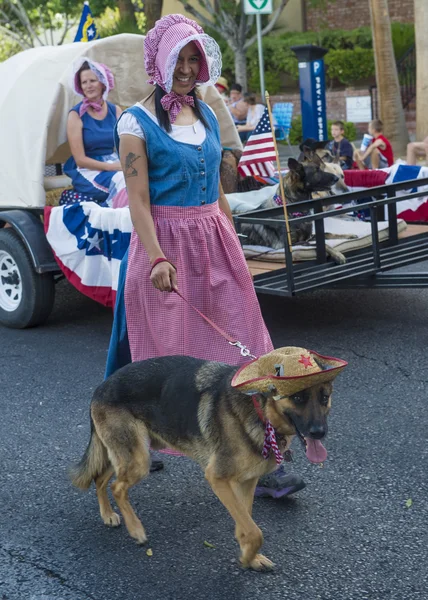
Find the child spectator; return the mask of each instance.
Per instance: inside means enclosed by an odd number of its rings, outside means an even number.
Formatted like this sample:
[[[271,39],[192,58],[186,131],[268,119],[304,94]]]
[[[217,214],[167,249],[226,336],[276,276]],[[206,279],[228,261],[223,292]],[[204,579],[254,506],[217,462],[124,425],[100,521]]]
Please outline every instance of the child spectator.
[[[394,163],[393,150],[390,142],[383,134],[383,123],[379,120],[374,120],[369,123],[368,131],[370,135],[373,136],[373,140],[365,151],[356,151],[354,157],[359,169],[374,169],[385,168],[393,165]]]
[[[331,135],[333,140],[328,143],[327,148],[332,154],[333,156],[337,157],[343,170],[351,169],[353,165],[353,158],[354,150],[351,144],[344,136],[344,123],[339,120],[332,123],[331,128]]]

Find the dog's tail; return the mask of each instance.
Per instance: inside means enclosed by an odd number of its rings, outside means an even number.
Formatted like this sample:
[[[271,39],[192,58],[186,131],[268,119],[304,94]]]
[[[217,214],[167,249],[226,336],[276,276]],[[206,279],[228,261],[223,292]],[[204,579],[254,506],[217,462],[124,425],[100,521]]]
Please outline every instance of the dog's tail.
[[[325,246],[327,254],[329,254],[332,258],[336,264],[344,264],[347,262],[346,258],[341,252],[326,244]]]
[[[103,444],[96,431],[92,418],[91,419],[91,435],[89,443],[83,456],[80,462],[71,467],[69,473],[72,483],[77,487],[85,490],[89,488],[93,480],[104,473],[110,465],[106,447]]]

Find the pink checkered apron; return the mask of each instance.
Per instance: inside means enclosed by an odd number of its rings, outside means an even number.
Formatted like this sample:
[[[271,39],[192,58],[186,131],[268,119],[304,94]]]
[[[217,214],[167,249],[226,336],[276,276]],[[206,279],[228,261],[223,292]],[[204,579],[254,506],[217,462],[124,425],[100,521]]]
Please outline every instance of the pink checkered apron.
[[[151,210],[159,243],[165,255],[177,268],[178,288],[185,298],[228,334],[247,346],[253,355],[260,356],[271,351],[273,347],[269,334],[263,320],[251,277],[237,236],[229,220],[216,202],[207,205],[186,207],[152,205]],[[199,315],[176,294],[156,290],[150,280],[150,263],[146,252],[134,230],[131,236],[125,290],[125,305],[130,349],[133,362],[159,356],[174,355],[184,355],[236,365],[248,361]]]

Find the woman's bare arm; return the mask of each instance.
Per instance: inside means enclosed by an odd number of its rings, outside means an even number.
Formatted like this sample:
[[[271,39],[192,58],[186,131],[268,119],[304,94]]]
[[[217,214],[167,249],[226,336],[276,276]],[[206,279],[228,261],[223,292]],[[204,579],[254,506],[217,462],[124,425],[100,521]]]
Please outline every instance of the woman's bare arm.
[[[235,228],[235,226],[230,206],[226,197],[223,190],[221,183],[219,185],[219,206],[220,208],[225,214],[231,222],[233,227]]]
[[[74,110],[69,113],[67,124],[67,136],[71,151],[76,163],[79,168],[85,168],[100,171],[116,171],[121,170],[121,166],[119,162],[107,163],[90,158],[86,156],[84,146],[82,133],[83,127],[82,120]]]
[[[166,258],[159,244],[156,233],[150,207],[148,168],[147,156],[145,142],[136,136],[125,134],[120,137],[120,155],[127,188],[131,218],[135,229],[145,249],[152,264],[158,258]],[[161,262],[154,267],[151,275],[151,279],[154,286],[162,291],[170,291],[177,286],[176,272],[173,266],[167,262]]]
[[[248,110],[247,106],[244,102],[240,101],[236,104],[235,108],[234,106],[229,106],[229,110],[233,116],[237,119],[242,121],[246,119]]]

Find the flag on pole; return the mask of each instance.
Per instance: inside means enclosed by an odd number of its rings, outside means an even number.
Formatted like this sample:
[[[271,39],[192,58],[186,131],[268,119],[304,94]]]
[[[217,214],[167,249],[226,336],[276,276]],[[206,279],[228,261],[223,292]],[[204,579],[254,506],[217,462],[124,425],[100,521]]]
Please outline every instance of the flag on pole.
[[[75,37],[74,42],[87,42],[92,41],[99,38],[99,34],[98,34],[93,16],[89,6],[89,1],[85,0],[80,21],[77,32]]]
[[[267,182],[274,178],[275,168],[273,163],[276,159],[272,128],[270,122],[268,109],[266,108],[258,124],[249,138],[245,146],[240,160],[238,166],[239,173],[243,176],[251,176],[256,178],[260,178]]]

